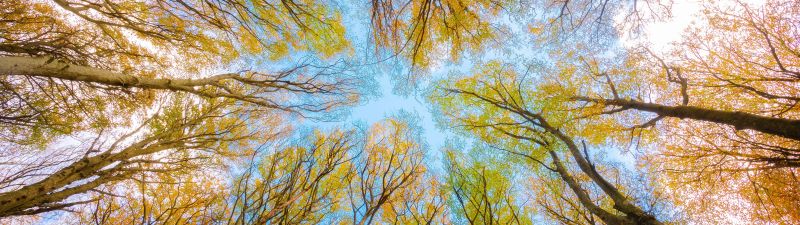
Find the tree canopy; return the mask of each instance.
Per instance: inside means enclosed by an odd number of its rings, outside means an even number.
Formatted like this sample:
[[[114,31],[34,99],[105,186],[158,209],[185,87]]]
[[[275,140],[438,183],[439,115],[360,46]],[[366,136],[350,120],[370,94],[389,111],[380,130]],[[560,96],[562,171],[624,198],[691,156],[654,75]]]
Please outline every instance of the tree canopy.
[[[595,0],[371,0],[281,0],[102,0],[0,0],[0,224],[622,224],[800,224],[800,3],[789,0],[747,1]],[[392,83],[407,92],[381,88]],[[665,29],[678,35],[662,36]]]

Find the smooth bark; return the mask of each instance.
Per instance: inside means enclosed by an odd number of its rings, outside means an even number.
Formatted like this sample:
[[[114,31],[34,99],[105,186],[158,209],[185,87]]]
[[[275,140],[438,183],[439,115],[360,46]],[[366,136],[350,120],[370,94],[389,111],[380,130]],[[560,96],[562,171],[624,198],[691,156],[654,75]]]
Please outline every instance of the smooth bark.
[[[621,99],[602,99],[583,97],[575,97],[574,100],[590,102],[607,105],[618,106],[624,108],[633,109],[655,113],[662,116],[673,117],[682,119],[686,118],[729,125],[734,126],[737,130],[748,129],[800,141],[800,120],[770,117],[737,111],[729,111],[709,109],[693,106],[669,106],[658,104],[641,102],[633,100]]]

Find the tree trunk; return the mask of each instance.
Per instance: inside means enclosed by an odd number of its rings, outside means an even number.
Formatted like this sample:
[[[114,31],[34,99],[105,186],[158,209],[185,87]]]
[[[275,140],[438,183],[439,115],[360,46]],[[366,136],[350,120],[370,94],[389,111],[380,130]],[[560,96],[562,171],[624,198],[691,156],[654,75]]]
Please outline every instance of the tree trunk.
[[[655,113],[662,116],[685,118],[730,125],[738,129],[747,129],[754,130],[787,138],[800,141],[800,120],[769,117],[737,111],[728,111],[709,109],[692,106],[667,106],[658,104],[641,102],[632,100],[616,99],[601,99],[582,97],[575,97],[574,100],[617,106]]]
[[[54,78],[66,80],[96,83],[113,86],[126,87],[134,87],[152,89],[159,89],[194,92],[193,87],[211,84],[223,79],[231,78],[234,74],[226,74],[214,76],[203,79],[168,79],[150,78],[128,75],[108,70],[66,63],[50,57],[23,57],[5,56],[0,58],[0,74],[5,75],[23,75]]]

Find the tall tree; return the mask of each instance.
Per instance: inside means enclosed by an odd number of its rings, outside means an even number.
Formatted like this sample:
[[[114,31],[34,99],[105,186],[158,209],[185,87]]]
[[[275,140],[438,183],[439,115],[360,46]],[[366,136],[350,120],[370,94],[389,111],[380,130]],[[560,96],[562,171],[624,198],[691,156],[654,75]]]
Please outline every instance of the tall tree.
[[[445,161],[447,176],[446,187],[451,195],[449,203],[456,222],[467,224],[532,224],[529,207],[521,201],[522,194],[513,191],[514,187],[512,180],[514,178],[510,168],[501,166],[499,162],[490,160],[478,160],[476,156],[484,156],[475,152],[470,152],[470,156],[466,156],[455,150],[447,150]]]
[[[228,149],[220,141],[235,141],[249,138],[248,132],[244,128],[244,121],[227,114],[236,114],[236,111],[221,111],[227,103],[223,102],[206,105],[197,105],[185,104],[188,99],[178,98],[165,102],[166,106],[154,115],[144,115],[143,122],[129,131],[109,137],[100,136],[64,156],[39,160],[21,159],[7,166],[12,172],[3,181],[4,192],[0,194],[0,216],[27,215],[61,209],[88,201],[70,201],[70,197],[92,191],[97,191],[100,186],[131,178],[135,175],[147,172],[158,173],[168,173],[194,167],[210,154],[224,154]]]
[[[428,69],[433,63],[446,58],[457,60],[466,51],[477,52],[487,47],[487,44],[497,41],[502,32],[497,21],[505,7],[513,2],[502,0],[498,1],[494,0],[476,1],[447,0],[401,1],[383,0],[371,0],[371,20],[373,37],[377,48],[388,48],[394,54],[409,60],[413,67]]]
[[[411,124],[398,118],[390,118],[371,126],[366,137],[363,154],[354,166],[352,176],[346,179],[347,188],[346,193],[352,223],[361,225],[382,222],[386,223],[405,222],[416,224],[429,224],[437,222],[442,222],[443,206],[442,196],[436,190],[435,183],[430,176],[426,176],[427,168],[423,162],[424,152],[424,143],[420,142],[419,131]],[[428,190],[423,188],[433,188]]]
[[[104,198],[94,206],[88,206],[94,212],[90,214],[82,213],[81,220],[93,223],[193,223],[247,224],[262,223],[294,224],[298,223],[409,224],[426,224],[447,223],[445,200],[436,180],[422,163],[422,144],[417,142],[416,131],[405,122],[394,117],[376,123],[362,135],[354,130],[347,131],[335,130],[328,132],[316,131],[291,141],[295,144],[283,148],[273,149],[280,140],[274,140],[259,146],[244,157],[243,168],[236,167],[215,177],[208,174],[188,173],[184,176],[157,177],[160,182],[145,183],[137,181],[131,182],[122,191],[126,195],[116,198]],[[120,194],[112,191],[105,191],[98,195],[109,195]],[[235,174],[233,178],[229,177],[228,173]]]
[[[606,224],[663,224],[655,216],[657,212],[647,211],[637,204],[638,200],[608,179],[589,157],[586,141],[597,144],[614,137],[605,133],[595,133],[600,126],[587,126],[574,118],[579,112],[570,112],[564,95],[565,89],[553,94],[548,82],[543,82],[540,88],[531,87],[526,79],[527,74],[519,75],[513,69],[495,61],[479,66],[474,75],[450,81],[443,81],[438,84],[441,88],[433,92],[431,96],[432,100],[440,105],[445,120],[452,123],[486,143],[519,155],[558,175],[574,195],[578,203]],[[600,193],[589,193],[582,179],[577,177],[588,177],[588,185],[599,188]],[[570,171],[569,158],[577,165],[579,171]],[[601,204],[592,198],[590,194],[601,194]],[[556,77],[552,79],[562,79],[569,83],[570,77]],[[544,162],[548,157],[551,162]],[[574,135],[579,135],[580,141]]]
[[[221,176],[210,176],[216,172],[212,170],[199,171],[195,170],[189,170],[177,175],[173,172],[169,174],[139,174],[134,182],[124,182],[105,189],[95,197],[100,200],[74,208],[77,218],[75,223],[86,224],[165,224],[210,224],[215,221],[219,214],[219,205],[221,194],[225,190]],[[201,172],[203,176],[196,174]]]
[[[257,71],[236,69],[233,61],[244,55],[266,54],[269,61],[289,57],[289,52],[311,51],[322,59],[346,51],[349,46],[338,13],[323,4],[313,2],[223,1],[154,1],[132,2],[55,0],[51,2],[6,1],[0,4],[3,11],[0,21],[0,85],[0,127],[4,144],[0,196],[2,216],[32,214],[61,209],[96,199],[77,200],[86,192],[102,192],[103,187],[149,173],[167,173],[192,169],[228,155],[236,155],[231,150],[244,147],[252,137],[270,134],[272,122],[282,121],[286,113],[326,112],[359,100],[353,84],[358,81],[338,74],[335,67],[320,67],[305,63],[282,70],[269,66],[259,65],[279,72]],[[63,141],[76,137],[83,139],[91,139],[64,153],[55,152],[52,148],[64,148]],[[19,158],[32,155],[28,151],[41,152],[36,157]],[[236,71],[214,74],[212,70],[229,70]]]
[[[797,223],[796,211],[798,187],[797,175],[800,158],[800,117],[797,106],[800,91],[797,87],[800,56],[795,37],[799,4],[791,1],[767,1],[760,5],[737,1],[728,3],[704,2],[698,23],[688,28],[685,38],[674,46],[670,55],[645,49],[631,52],[628,65],[616,65],[597,61],[585,72],[601,81],[602,89],[572,99],[605,109],[601,114],[610,114],[618,118],[643,115],[651,118],[629,126],[636,128],[649,128],[661,133],[658,144],[665,146],[657,149],[650,158],[654,171],[665,176],[660,180],[681,196],[696,195],[700,197],[674,199],[682,204],[699,220],[716,220],[723,224],[724,219],[715,214],[747,209],[740,219],[768,223]],[[632,86],[624,81],[640,83]]]
[[[262,149],[269,152],[260,159],[256,158],[245,168],[245,172],[234,180],[233,184],[221,207],[214,212],[220,215],[216,219],[219,223],[234,224],[250,224],[277,223],[281,224],[320,223],[326,219],[327,215],[344,204],[339,191],[346,186],[340,181],[350,176],[354,158],[353,149],[356,144],[353,131],[333,131],[328,133],[317,132],[301,139],[297,145],[282,149]]]
[[[211,3],[196,1],[115,2],[103,1],[73,1],[57,0],[52,2],[29,2],[9,1],[2,3],[3,13],[0,25],[3,34],[0,50],[3,108],[1,120],[5,140],[23,143],[43,143],[38,137],[69,133],[114,122],[108,111],[123,113],[152,101],[153,91],[164,90],[187,92],[206,98],[232,98],[259,106],[289,110],[322,110],[355,100],[352,91],[345,87],[351,80],[334,78],[325,73],[308,72],[300,67],[277,72],[240,70],[208,75],[208,70],[217,67],[229,68],[228,64],[242,55],[266,53],[272,60],[287,57],[289,51],[312,50],[325,57],[344,51],[350,46],[343,36],[344,31],[338,14],[324,5],[313,3],[250,1],[222,1]],[[318,94],[336,97],[312,103],[294,104],[276,99],[286,95],[304,96]]]

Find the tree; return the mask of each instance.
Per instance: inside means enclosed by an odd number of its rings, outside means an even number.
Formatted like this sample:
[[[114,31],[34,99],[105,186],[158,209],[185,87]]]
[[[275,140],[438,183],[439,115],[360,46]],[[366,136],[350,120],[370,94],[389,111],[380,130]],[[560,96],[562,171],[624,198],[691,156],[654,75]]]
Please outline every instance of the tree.
[[[450,59],[457,60],[464,51],[469,50],[474,52],[484,48],[487,42],[491,42],[498,37],[498,27],[493,23],[503,9],[511,1],[472,1],[450,0],[398,1],[372,0],[371,5],[371,20],[374,40],[377,47],[385,47],[389,49],[395,54],[409,59],[413,67],[428,68],[431,63],[450,54]]]
[[[289,50],[313,50],[325,57],[347,50],[348,42],[343,39],[343,29],[337,14],[323,5],[290,2],[274,3],[262,1],[247,2],[223,1],[209,4],[192,1],[163,1],[131,3],[56,0],[52,2],[22,2],[12,1],[3,3],[4,12],[0,28],[3,32],[0,56],[4,101],[2,122],[7,141],[41,144],[48,141],[36,139],[45,135],[66,134],[114,122],[105,110],[92,110],[109,108],[113,112],[125,112],[151,103],[154,90],[168,90],[192,93],[204,98],[231,98],[267,108],[278,108],[291,111],[312,110],[323,110],[355,101],[353,90],[347,87],[353,80],[335,78],[324,72],[308,72],[308,64],[281,72],[269,72],[244,70],[207,76],[200,72],[218,66],[225,67],[241,55],[267,53],[271,59],[285,58]],[[275,100],[285,95],[303,96],[317,94],[331,97],[323,101],[295,104]],[[114,100],[111,108],[105,100]],[[82,121],[81,116],[94,119]]]
[[[674,47],[669,56],[647,50],[631,53],[627,72],[610,65],[606,71],[594,69],[592,76],[600,77],[605,88],[596,92],[574,97],[573,100],[605,108],[600,114],[612,114],[620,118],[635,114],[652,117],[631,128],[649,128],[661,133],[659,143],[665,146],[653,152],[649,159],[655,172],[664,175],[660,180],[681,196],[696,195],[696,198],[673,200],[686,206],[698,220],[720,220],[715,214],[742,209],[752,213],[742,214],[742,220],[770,223],[795,223],[798,219],[792,205],[798,205],[797,191],[798,151],[800,120],[797,113],[798,49],[789,43],[797,39],[790,35],[797,32],[796,27],[790,26],[796,19],[798,4],[787,1],[769,1],[760,6],[736,1],[728,5],[710,2],[704,4],[702,21],[687,30],[687,36]],[[622,80],[650,81],[650,85],[619,87]]]
[[[602,43],[609,40],[616,41],[621,36],[642,34],[643,28],[650,23],[663,21],[671,17],[673,1],[657,0],[638,1],[620,0],[601,0],[597,1],[575,0],[563,0],[547,1],[535,0],[530,4],[533,11],[538,12],[532,16],[534,20],[528,25],[530,30],[537,37],[533,37],[544,42],[571,42],[577,39],[582,43],[598,46],[609,43]]]
[[[512,191],[512,187],[510,168],[498,166],[499,162],[485,162],[477,160],[475,156],[467,157],[453,150],[446,151],[447,187],[451,195],[449,204],[456,216],[458,222],[468,224],[532,224],[530,213],[524,203],[520,204],[518,194]],[[470,152],[474,155],[481,155],[476,152]],[[485,164],[492,163],[492,167]]]
[[[18,167],[12,167],[16,172],[5,178],[3,184],[6,189],[0,196],[0,216],[28,215],[55,210],[92,201],[97,199],[66,201],[75,195],[97,190],[101,185],[112,184],[121,180],[131,179],[134,175],[148,172],[157,173],[169,173],[197,166],[196,161],[201,161],[210,154],[220,154],[227,150],[220,141],[236,141],[248,138],[243,127],[244,121],[225,114],[236,114],[236,111],[225,112],[220,109],[231,102],[225,102],[199,106],[181,106],[186,99],[178,98],[164,103],[174,106],[164,107],[163,112],[148,116],[142,123],[130,131],[109,139],[99,136],[92,141],[86,149],[80,148],[69,157],[50,158],[41,160],[20,159],[17,163]]]
[[[182,224],[209,224],[215,221],[217,208],[221,197],[221,192],[225,190],[219,176],[207,176],[214,173],[210,170],[203,171],[205,176],[194,174],[201,171],[191,170],[187,173],[178,175],[174,173],[166,174],[141,174],[132,182],[123,182],[96,194],[97,201],[77,207],[77,223],[84,224],[152,224],[159,223]]]
[[[580,123],[571,122],[575,114],[566,110],[569,106],[558,100],[566,90],[562,90],[558,93],[551,93],[546,82],[542,82],[543,87],[536,89],[526,86],[525,75],[517,75],[515,71],[496,62],[491,62],[480,66],[473,76],[463,78],[450,82],[442,81],[438,84],[442,87],[431,94],[432,100],[441,106],[445,120],[454,122],[466,132],[475,136],[486,143],[527,158],[532,162],[556,174],[571,190],[578,202],[601,221],[608,224],[663,224],[652,213],[636,205],[637,200],[629,195],[606,178],[589,158],[588,149],[582,140],[580,147],[570,133],[582,134],[595,127],[585,127]],[[577,175],[589,177],[589,183],[601,190],[602,196],[613,208],[605,208],[593,200],[582,182],[577,179]],[[583,137],[591,142],[602,142],[612,137],[596,132],[593,136]],[[562,154],[572,158],[579,168],[578,175],[569,170],[567,162]],[[550,164],[543,161],[546,157],[550,159]],[[506,137],[512,140],[499,139],[495,137]]]
[[[327,134],[316,131],[296,146],[278,150],[264,149],[275,152],[268,153],[260,160],[251,161],[256,164],[247,166],[244,173],[235,179],[234,185],[230,188],[230,192],[223,203],[223,210],[218,210],[218,222],[231,224],[276,223],[284,224],[309,223],[319,223],[325,220],[327,214],[344,204],[340,198],[339,190],[346,187],[340,181],[350,176],[353,158],[352,149],[355,145],[352,131],[333,131]]]
[[[11,159],[27,155],[26,151],[53,152],[48,149],[73,136],[94,136],[93,140],[69,150],[68,154],[23,159],[3,164],[2,186],[0,216],[31,214],[61,209],[99,199],[69,201],[71,197],[90,192],[101,192],[102,187],[150,173],[167,173],[195,168],[207,159],[230,155],[231,145],[241,148],[252,137],[269,133],[270,128],[249,125],[264,115],[267,121],[280,121],[283,115],[274,111],[294,113],[325,112],[356,102],[355,80],[334,74],[336,67],[320,67],[305,63],[280,72],[242,70],[207,76],[209,70],[219,67],[230,69],[231,63],[241,55],[267,53],[269,61],[287,57],[289,51],[313,50],[319,57],[329,57],[349,49],[338,13],[321,4],[292,2],[240,1],[201,2],[190,1],[112,2],[54,0],[50,2],[2,2],[0,57],[1,89],[0,125],[3,141],[11,150],[4,150],[2,157]]]
[[[130,188],[121,188],[125,195],[98,201],[91,214],[82,214],[82,220],[97,223],[161,223],[172,221],[178,223],[213,223],[236,224],[271,223],[346,223],[361,224],[384,223],[423,224],[446,223],[444,198],[436,181],[421,163],[422,155],[421,144],[416,142],[415,131],[404,121],[393,117],[375,124],[365,133],[359,134],[354,130],[344,131],[337,129],[327,132],[316,130],[299,138],[292,138],[293,144],[279,149],[272,149],[280,140],[271,140],[250,152],[251,156],[243,156],[243,167],[231,170],[243,172],[225,172],[209,178],[209,173],[196,173],[192,171],[181,177],[170,176],[154,179],[162,182],[129,182]],[[111,195],[117,192],[107,191],[99,194]],[[225,186],[225,180],[232,180]]]
[[[430,173],[426,173],[418,180],[422,181],[413,183],[411,187],[402,190],[402,193],[398,193],[399,197],[388,207],[386,207],[382,213],[382,221],[387,224],[445,224],[451,222],[448,215],[449,209],[446,204],[447,198],[445,191],[441,189],[441,184],[437,179],[438,177]]]
[[[429,224],[437,222],[446,222],[441,219],[443,212],[443,202],[432,177],[426,175],[427,169],[423,163],[424,145],[419,140],[419,131],[414,129],[413,125],[398,118],[389,118],[370,127],[364,146],[363,154],[354,166],[352,176],[345,179],[347,186],[346,195],[351,213],[350,218],[353,224],[370,224],[381,221],[387,223],[404,222],[414,224]]]

